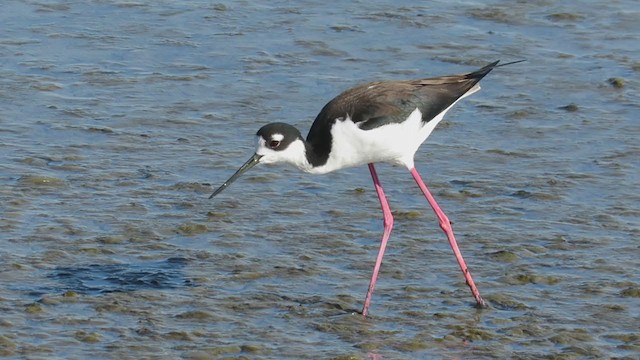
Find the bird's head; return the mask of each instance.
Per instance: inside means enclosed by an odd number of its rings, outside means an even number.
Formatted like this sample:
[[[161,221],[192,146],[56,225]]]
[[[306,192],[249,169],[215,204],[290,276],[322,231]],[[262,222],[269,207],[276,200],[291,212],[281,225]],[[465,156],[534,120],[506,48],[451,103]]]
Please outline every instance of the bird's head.
[[[301,156],[299,155],[304,155],[304,141],[299,131],[291,125],[284,123],[271,123],[260,128],[256,134],[258,143],[256,149],[256,155],[260,156],[259,163],[269,164],[282,162],[296,164]]]
[[[244,173],[259,163],[267,164],[280,163],[289,163],[301,168],[305,167],[306,160],[305,151],[305,143],[299,131],[291,125],[277,122],[268,124],[259,129],[257,133],[257,147],[254,155],[246,162],[224,183],[217,189],[213,193],[209,198],[213,197],[221,192]]]

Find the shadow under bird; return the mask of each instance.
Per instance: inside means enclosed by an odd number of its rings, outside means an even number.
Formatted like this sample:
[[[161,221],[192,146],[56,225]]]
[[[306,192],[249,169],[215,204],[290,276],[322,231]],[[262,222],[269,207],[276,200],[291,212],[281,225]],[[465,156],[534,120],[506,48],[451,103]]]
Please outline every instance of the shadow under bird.
[[[496,61],[470,73],[413,80],[387,81],[372,82],[346,90],[325,105],[315,119],[305,140],[298,129],[288,124],[279,122],[267,124],[257,131],[257,147],[254,155],[237,170],[229,179],[213,192],[210,198],[217,195],[248,170],[258,164],[288,163],[307,173],[322,174],[349,167],[367,164],[382,208],[384,229],[378,254],[362,310],[362,315],[367,315],[383,258],[394,220],[374,166],[378,161],[406,167],[423,193],[438,218],[440,226],[445,233],[466,281],[479,307],[486,306],[473,280],[459,249],[449,220],[435,200],[414,165],[415,153],[448,111],[460,100],[480,90],[479,81],[495,68],[520,62],[521,60],[500,65]]]

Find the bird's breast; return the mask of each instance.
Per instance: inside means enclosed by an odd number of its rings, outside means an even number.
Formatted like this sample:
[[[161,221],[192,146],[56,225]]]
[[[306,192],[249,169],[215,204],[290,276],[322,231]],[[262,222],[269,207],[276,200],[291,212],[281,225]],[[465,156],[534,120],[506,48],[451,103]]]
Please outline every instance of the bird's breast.
[[[315,167],[309,172],[318,173],[325,173],[348,167],[363,165],[369,163],[384,162],[403,165],[409,168],[413,167],[413,157],[418,148],[427,138],[436,124],[423,123],[421,111],[416,107],[404,121],[395,123],[390,123],[371,129],[364,130],[348,117],[334,121],[331,130],[331,147],[327,162],[321,166]]]

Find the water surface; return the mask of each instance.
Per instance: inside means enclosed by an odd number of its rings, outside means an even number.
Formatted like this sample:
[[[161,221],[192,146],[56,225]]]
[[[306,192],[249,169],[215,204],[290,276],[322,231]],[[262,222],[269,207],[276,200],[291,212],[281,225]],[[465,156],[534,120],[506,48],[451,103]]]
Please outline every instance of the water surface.
[[[9,1],[0,4],[0,302],[0,356],[20,358],[188,358],[340,359],[491,358],[635,358],[640,351],[640,282],[639,135],[640,7],[635,1],[599,2],[442,2],[374,1],[337,4],[314,2],[31,1]],[[456,106],[416,155],[416,165],[453,222],[462,252],[490,309],[477,310],[437,221],[406,170],[381,164],[377,169],[397,218],[368,319],[359,316],[382,229],[381,211],[366,166],[320,176],[305,175],[286,167],[258,167],[213,200],[206,197],[253,153],[255,131],[265,122],[286,121],[306,132],[319,109],[341,90],[369,80],[414,78],[470,71],[496,59],[528,61],[493,71],[483,82],[483,90]]]

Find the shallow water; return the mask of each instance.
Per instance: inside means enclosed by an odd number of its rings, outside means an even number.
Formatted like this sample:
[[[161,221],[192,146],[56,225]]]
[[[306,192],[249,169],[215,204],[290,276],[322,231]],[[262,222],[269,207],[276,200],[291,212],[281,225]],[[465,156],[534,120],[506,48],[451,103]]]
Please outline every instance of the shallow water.
[[[106,1],[4,1],[0,7],[0,274],[0,353],[3,357],[60,359],[79,358],[331,358],[335,359],[494,358],[636,358],[640,350],[640,253],[639,136],[640,6],[636,1],[598,2],[496,2],[488,6],[472,2],[352,2],[339,5],[311,2]],[[285,167],[258,167],[213,200],[206,197],[253,153],[255,131],[266,122],[287,121],[306,131],[320,108],[336,94],[352,85],[375,79],[412,78],[470,71],[495,59],[528,61],[493,71],[483,82],[483,90],[456,106],[417,154],[416,164],[454,224],[460,246],[481,292],[492,306],[477,310],[436,220],[407,171],[382,164],[377,169],[397,218],[368,319],[353,313],[361,308],[382,229],[381,214],[366,166],[320,176],[305,175]]]

